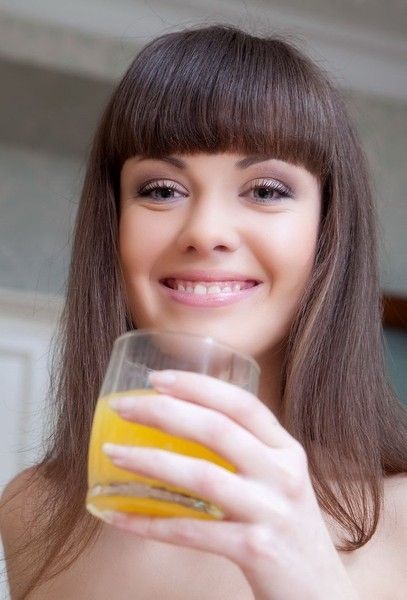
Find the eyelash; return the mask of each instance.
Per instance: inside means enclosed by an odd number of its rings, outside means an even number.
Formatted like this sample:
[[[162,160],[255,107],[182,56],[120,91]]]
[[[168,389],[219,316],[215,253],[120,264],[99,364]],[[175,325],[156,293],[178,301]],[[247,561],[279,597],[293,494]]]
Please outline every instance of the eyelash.
[[[261,204],[266,205],[281,201],[284,198],[294,198],[291,190],[280,182],[274,180],[264,179],[256,180],[250,190],[263,189],[269,192],[279,192],[280,196],[278,199],[256,199]],[[158,181],[150,181],[138,190],[137,195],[141,197],[151,197],[152,192],[164,189],[182,193],[173,182],[162,180]],[[168,202],[168,200],[175,200],[171,197],[167,199],[155,199],[157,204],[163,204]]]

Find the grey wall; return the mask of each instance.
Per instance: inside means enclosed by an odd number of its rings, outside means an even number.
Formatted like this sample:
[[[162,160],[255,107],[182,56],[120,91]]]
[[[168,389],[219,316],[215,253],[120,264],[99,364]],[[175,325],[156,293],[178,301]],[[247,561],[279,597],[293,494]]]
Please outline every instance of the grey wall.
[[[384,334],[384,346],[388,369],[388,373],[394,389],[402,402],[407,406],[407,379],[406,375],[407,357],[407,332],[396,328],[386,328]]]
[[[77,206],[79,189],[82,176],[83,168],[80,160],[66,156],[47,153],[42,150],[34,152],[31,148],[0,144],[0,287],[63,295],[69,257],[72,225]]]
[[[74,219],[85,169],[86,157],[97,119],[112,89],[109,84],[21,64],[0,61],[0,79],[2,86],[0,97],[0,287],[62,295],[64,291]]]
[[[359,129],[369,161],[374,181],[376,199],[382,238],[381,259],[382,286],[386,291],[401,295],[407,296],[407,172],[406,166],[407,150],[407,103],[402,103],[382,98],[348,92],[346,95],[350,111]]]

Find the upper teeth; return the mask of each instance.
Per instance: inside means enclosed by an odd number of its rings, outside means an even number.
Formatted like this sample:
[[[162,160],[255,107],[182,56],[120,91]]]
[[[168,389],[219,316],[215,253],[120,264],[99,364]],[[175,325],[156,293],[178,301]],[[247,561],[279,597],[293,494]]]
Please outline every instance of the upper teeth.
[[[244,286],[245,282],[207,282],[191,282],[174,280],[174,289],[199,295],[212,294],[230,292],[239,292]]]

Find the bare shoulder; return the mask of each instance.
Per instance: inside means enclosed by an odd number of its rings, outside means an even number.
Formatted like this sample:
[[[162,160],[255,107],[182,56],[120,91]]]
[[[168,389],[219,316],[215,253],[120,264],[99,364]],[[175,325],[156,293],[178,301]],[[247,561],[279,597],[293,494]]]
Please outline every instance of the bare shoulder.
[[[388,491],[390,493],[396,498],[400,500],[403,496],[403,491],[405,492],[407,488],[407,473],[401,473],[399,474],[390,476],[386,478],[384,484]]]
[[[361,600],[406,600],[405,591],[407,587],[407,573],[405,567],[405,557],[407,553],[407,474],[397,474],[385,478],[383,482],[384,492],[383,505],[377,529],[371,539],[363,546],[352,552],[340,554],[341,559],[350,577],[353,582]]]
[[[388,520],[394,533],[392,537],[395,551],[398,551],[400,559],[405,565],[405,557],[407,554],[407,473],[391,476],[385,480],[385,513]]]
[[[21,597],[32,575],[30,567],[31,560],[29,543],[36,531],[41,525],[37,518],[34,518],[36,505],[44,491],[41,477],[36,467],[31,467],[21,472],[10,481],[3,490],[0,501],[0,530],[6,562],[7,575],[12,599]]]
[[[383,577],[387,577],[389,595],[388,597],[396,600],[406,598],[407,582],[406,557],[407,555],[407,473],[392,476],[385,479],[384,486],[384,524],[381,548],[382,554],[387,554],[387,573],[383,572]]]

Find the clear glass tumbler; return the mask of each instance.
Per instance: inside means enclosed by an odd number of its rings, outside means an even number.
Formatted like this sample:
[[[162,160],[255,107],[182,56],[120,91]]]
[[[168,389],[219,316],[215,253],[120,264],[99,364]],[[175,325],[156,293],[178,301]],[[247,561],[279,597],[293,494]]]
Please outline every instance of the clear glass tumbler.
[[[258,389],[260,369],[255,360],[212,338],[178,332],[151,330],[135,330],[116,338],[95,411],[90,439],[88,463],[88,490],[85,507],[94,515],[100,517],[103,510],[117,510],[151,516],[170,517],[180,516],[207,519],[222,519],[224,515],[222,509],[210,503],[207,499],[197,497],[188,490],[142,476],[115,466],[101,450],[104,442],[161,448],[178,453],[211,461],[233,472],[237,472],[234,466],[212,451],[199,443],[171,435],[158,429],[131,422],[120,417],[108,404],[109,398],[124,395],[153,395],[158,393],[148,384],[148,375],[151,371],[167,369],[189,371],[206,374],[239,386],[256,394]]]

